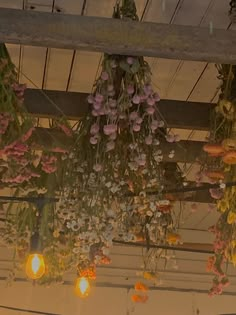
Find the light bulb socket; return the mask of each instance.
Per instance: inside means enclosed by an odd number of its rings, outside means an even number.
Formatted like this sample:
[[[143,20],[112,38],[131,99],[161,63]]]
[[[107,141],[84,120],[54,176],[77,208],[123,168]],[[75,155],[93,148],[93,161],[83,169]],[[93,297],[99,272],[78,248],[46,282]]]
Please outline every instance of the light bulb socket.
[[[40,241],[40,237],[38,232],[36,232],[31,236],[30,243],[30,253],[36,253],[34,252],[41,253],[42,251],[41,243]]]

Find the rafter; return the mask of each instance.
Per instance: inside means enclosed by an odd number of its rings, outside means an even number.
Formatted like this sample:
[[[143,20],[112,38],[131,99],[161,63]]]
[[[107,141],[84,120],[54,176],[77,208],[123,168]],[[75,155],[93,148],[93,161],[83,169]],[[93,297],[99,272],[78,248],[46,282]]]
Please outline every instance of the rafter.
[[[89,106],[87,100],[88,94],[84,93],[57,91],[47,90],[27,89],[25,93],[25,104],[29,112],[39,117],[57,117],[64,114],[68,119],[77,119],[83,117],[88,112]],[[160,100],[158,107],[161,115],[165,120],[168,126],[172,128],[188,129],[205,130],[209,130],[210,120],[210,112],[216,104],[209,103],[189,102],[173,100]]]
[[[159,57],[171,59],[194,60],[221,63],[229,63],[236,64],[236,38],[235,31],[214,29],[211,34],[207,28],[188,26],[141,22],[95,17],[56,14],[28,11],[0,8],[0,37],[2,42],[9,43],[67,49],[73,49],[111,53],[126,55],[137,55]]]

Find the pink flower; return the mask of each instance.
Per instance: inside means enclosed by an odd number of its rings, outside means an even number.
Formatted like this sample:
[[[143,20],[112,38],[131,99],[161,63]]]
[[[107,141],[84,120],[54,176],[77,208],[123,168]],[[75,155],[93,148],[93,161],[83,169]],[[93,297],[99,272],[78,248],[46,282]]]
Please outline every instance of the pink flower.
[[[138,117],[135,121],[136,124],[141,124],[143,121],[144,120],[140,117]]]
[[[103,102],[104,98],[105,97],[101,94],[97,92],[95,96],[95,101],[99,103]]]
[[[92,116],[95,117],[99,116],[99,112],[96,110],[92,110]]]
[[[97,144],[98,140],[96,137],[91,137],[90,139],[90,143],[94,145]]]
[[[135,124],[134,126],[133,124],[133,128],[132,126],[133,131],[138,132],[140,131],[141,127],[139,124]]]
[[[109,137],[110,140],[115,140],[117,137],[117,133],[112,133]]]
[[[103,81],[107,81],[109,78],[109,74],[105,71],[104,70],[101,74],[101,78]]]
[[[146,84],[148,85],[145,85],[143,89],[145,94],[148,95],[152,94],[152,86],[150,84]]]
[[[147,145],[151,145],[153,141],[152,135],[151,137],[150,135],[145,138],[145,142]]]
[[[117,125],[113,124],[107,124],[109,125],[105,125],[103,128],[104,134],[106,135],[110,135],[116,132],[117,132]]]
[[[160,101],[160,97],[158,93],[154,93],[153,97],[156,102],[159,102]]]
[[[132,120],[136,120],[138,117],[138,113],[135,111],[134,111],[129,114],[129,118],[132,122]]]
[[[148,107],[147,106],[146,111],[149,115],[153,115],[155,111],[155,108],[153,107]]]
[[[175,138],[174,135],[169,134],[165,136],[167,142],[171,143],[175,142]]]
[[[159,124],[157,120],[152,120],[151,124],[150,125],[151,130],[154,131],[158,128]]]
[[[93,104],[93,108],[97,111],[101,109],[102,104],[99,102],[94,102]]]
[[[134,92],[134,86],[132,85],[128,85],[127,89],[127,93],[130,95],[132,95]]]
[[[134,104],[139,104],[140,102],[140,96],[136,94],[136,95],[133,96],[132,101]]]
[[[134,58],[132,57],[127,57],[127,59],[126,60],[129,65],[132,65],[134,62]]]
[[[73,134],[71,129],[67,126],[64,124],[58,123],[58,127],[62,129],[61,130],[69,137],[72,137]]]
[[[59,153],[68,153],[68,150],[65,149],[60,147],[55,147],[51,149],[52,152]]]
[[[155,100],[153,98],[149,98],[147,99],[147,103],[150,107],[151,106],[155,105]]]
[[[30,128],[21,138],[22,142],[26,142],[32,135],[32,134],[35,129],[34,127]]]
[[[94,165],[93,168],[94,171],[99,172],[102,170],[102,165],[97,163],[97,164]]]
[[[99,132],[99,128],[100,129],[98,124],[96,123],[92,125],[90,129],[90,133],[93,135],[97,134]]]
[[[222,198],[224,193],[223,194],[223,190],[219,188],[210,188],[209,191],[212,198],[217,200]]]

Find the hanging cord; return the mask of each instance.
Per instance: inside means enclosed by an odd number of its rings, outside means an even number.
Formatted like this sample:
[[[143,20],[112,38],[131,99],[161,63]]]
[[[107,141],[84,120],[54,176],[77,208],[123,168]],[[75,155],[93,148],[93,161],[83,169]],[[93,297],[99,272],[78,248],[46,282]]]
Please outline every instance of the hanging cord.
[[[231,22],[234,23],[236,23],[236,0],[231,0],[230,3],[229,17]]]

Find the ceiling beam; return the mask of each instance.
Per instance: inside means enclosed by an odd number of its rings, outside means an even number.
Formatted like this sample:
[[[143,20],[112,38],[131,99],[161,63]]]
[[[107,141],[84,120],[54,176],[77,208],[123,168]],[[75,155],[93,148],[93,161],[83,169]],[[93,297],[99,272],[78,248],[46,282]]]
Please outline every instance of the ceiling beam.
[[[27,89],[25,93],[25,104],[28,112],[39,117],[56,117],[64,115],[69,119],[78,119],[86,115],[89,109],[89,105],[87,101],[88,94],[84,93],[57,91],[47,90]],[[216,104],[208,103],[191,102],[172,100],[161,100],[158,104],[158,108],[162,117],[164,117],[168,127],[184,129],[209,130],[210,122],[210,114],[215,105]]]
[[[0,11],[0,37],[2,42],[8,43],[58,48],[104,52],[112,54],[131,55],[147,56],[172,59],[192,60],[232,64],[236,64],[236,40],[235,31],[214,29],[212,33],[207,28],[188,26],[141,22],[94,17],[69,15],[1,8]]]

